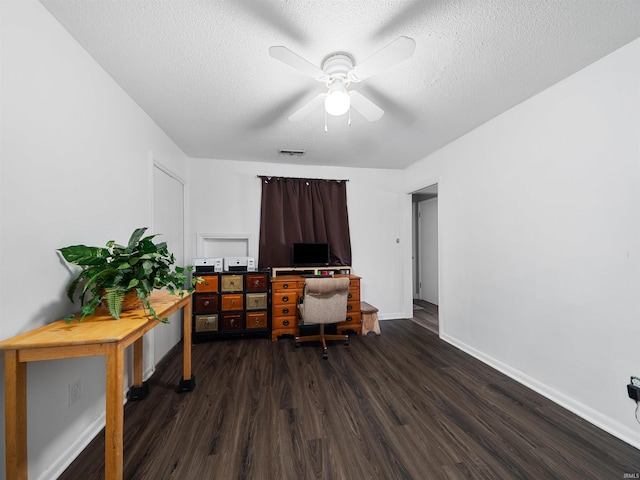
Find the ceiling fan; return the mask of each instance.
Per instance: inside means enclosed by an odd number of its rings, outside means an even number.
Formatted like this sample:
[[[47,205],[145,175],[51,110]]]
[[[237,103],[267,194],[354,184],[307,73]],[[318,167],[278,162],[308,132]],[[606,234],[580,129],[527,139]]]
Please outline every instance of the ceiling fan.
[[[351,84],[360,82],[377,73],[411,57],[415,50],[415,41],[409,37],[401,36],[369,57],[359,64],[355,65],[352,56],[344,52],[335,52],[325,57],[320,68],[316,66],[284,46],[273,46],[269,48],[270,56],[312,77],[316,80],[326,84],[327,92],[319,94],[289,117],[290,122],[301,120],[323,103],[327,114],[337,116],[347,113],[352,107],[356,110],[366,119],[372,122],[380,119],[385,114],[383,110],[357,90],[347,90]]]

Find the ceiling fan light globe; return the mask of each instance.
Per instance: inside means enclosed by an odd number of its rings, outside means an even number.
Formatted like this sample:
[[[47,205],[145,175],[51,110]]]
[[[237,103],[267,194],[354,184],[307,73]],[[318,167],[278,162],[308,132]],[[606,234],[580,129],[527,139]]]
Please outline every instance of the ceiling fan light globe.
[[[334,116],[339,116],[345,114],[350,108],[350,97],[348,93],[344,90],[333,90],[325,99],[325,109],[328,114]]]

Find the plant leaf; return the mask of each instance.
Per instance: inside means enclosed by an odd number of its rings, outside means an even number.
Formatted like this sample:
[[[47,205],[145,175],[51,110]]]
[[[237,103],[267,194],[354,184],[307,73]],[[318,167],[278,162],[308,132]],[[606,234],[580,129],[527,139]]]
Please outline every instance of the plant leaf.
[[[126,250],[127,253],[131,253],[135,248],[139,242],[141,237],[147,229],[147,227],[143,227],[135,229],[130,238]]]
[[[59,251],[68,263],[70,263],[82,266],[87,265],[100,265],[105,264],[110,254],[108,249],[100,247],[95,247],[83,245],[74,245],[59,249]]]

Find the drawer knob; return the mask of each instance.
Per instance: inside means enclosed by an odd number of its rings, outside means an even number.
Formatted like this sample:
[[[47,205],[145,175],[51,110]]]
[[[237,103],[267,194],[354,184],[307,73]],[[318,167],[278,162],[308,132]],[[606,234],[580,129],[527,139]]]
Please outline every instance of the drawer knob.
[[[287,314],[289,313],[289,309],[287,308],[285,308],[282,310],[283,314]]]
[[[286,289],[289,287],[287,283],[285,283],[284,285],[283,283],[283,288]]]
[[[288,302],[289,301],[289,297],[288,296],[284,296],[282,300],[285,302]]]
[[[255,280],[254,285],[256,287],[258,287],[260,283],[259,280]]]
[[[289,326],[290,322],[288,320],[284,320],[286,321],[283,321],[283,325],[285,326]]]
[[[348,311],[352,310],[353,306],[352,305],[348,305],[347,308]]]
[[[352,295],[350,292],[348,295],[349,300],[351,297],[352,299]]]
[[[206,281],[204,282],[205,286],[208,286],[210,284],[208,283],[210,282]]]
[[[259,324],[259,319],[256,318],[254,321],[256,326],[257,325]]]
[[[211,303],[209,302],[208,300],[204,302],[204,305],[207,306]]]

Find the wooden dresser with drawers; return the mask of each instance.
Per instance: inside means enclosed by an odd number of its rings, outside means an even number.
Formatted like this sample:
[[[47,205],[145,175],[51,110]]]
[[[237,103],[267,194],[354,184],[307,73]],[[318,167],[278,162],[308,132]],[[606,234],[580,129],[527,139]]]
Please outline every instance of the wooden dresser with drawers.
[[[271,308],[271,340],[276,341],[280,335],[299,335],[297,312],[297,305],[301,296],[306,277],[300,275],[271,276],[271,295],[272,299]],[[346,322],[337,323],[336,329],[338,334],[349,331],[361,334],[360,289],[360,277],[351,274],[347,275],[338,274],[334,277],[349,277],[350,283]]]
[[[260,335],[268,337],[271,328],[270,317],[269,271],[208,273],[196,271],[195,276],[202,277],[203,281],[196,284],[193,299],[193,313],[192,328],[194,341],[211,339],[222,336],[253,335]]]

